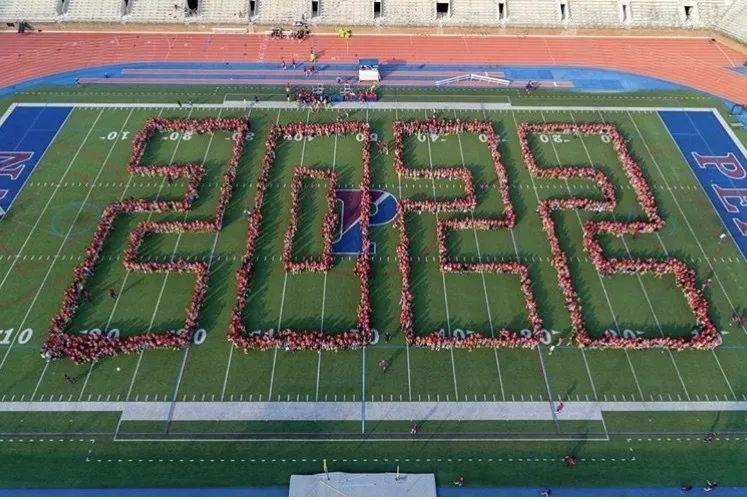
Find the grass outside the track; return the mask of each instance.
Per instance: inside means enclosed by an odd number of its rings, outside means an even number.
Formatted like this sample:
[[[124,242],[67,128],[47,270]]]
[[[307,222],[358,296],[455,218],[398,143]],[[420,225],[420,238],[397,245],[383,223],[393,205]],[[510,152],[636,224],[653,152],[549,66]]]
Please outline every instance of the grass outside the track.
[[[667,225],[655,235],[602,239],[606,253],[622,257],[674,255],[688,262],[703,280],[715,268],[714,283],[706,291],[717,327],[728,332],[716,352],[584,351],[569,347],[535,350],[429,351],[405,348],[399,326],[399,276],[394,260],[397,232],[390,224],[371,229],[378,248],[372,262],[372,327],[393,337],[358,352],[235,352],[224,339],[235,294],[234,275],[244,251],[247,209],[252,205],[267,130],[272,123],[334,121],[336,112],[178,108],[75,109],[0,228],[0,286],[1,330],[34,330],[27,344],[0,345],[0,396],[6,401],[251,401],[455,401],[614,401],[745,400],[747,377],[742,368],[747,335],[729,324],[733,306],[743,308],[747,267],[732,242],[718,243],[723,226],[655,112],[519,110],[439,113],[439,117],[490,120],[499,134],[518,224],[512,231],[456,231],[448,237],[452,258],[521,259],[529,268],[540,310],[553,342],[569,333],[570,324],[536,209],[538,199],[598,193],[589,182],[532,179],[519,156],[517,122],[613,122],[626,137],[649,182]],[[46,330],[104,207],[122,197],[170,199],[183,194],[184,182],[165,183],[161,178],[130,177],[125,170],[133,135],[150,116],[202,118],[248,116],[254,134],[239,165],[236,186],[220,234],[154,235],[142,248],[142,257],[212,259],[207,298],[199,318],[205,341],[185,351],[149,351],[74,367],[66,359],[45,365],[38,355]],[[409,448],[402,444],[254,443],[249,454],[240,444],[126,443],[95,436],[95,445],[15,442],[3,453],[44,454],[48,462],[83,478],[89,469],[103,475],[100,484],[129,485],[125,471],[142,478],[140,485],[199,484],[198,469],[214,484],[237,484],[225,459],[274,459],[278,462],[245,462],[241,484],[282,484],[291,472],[317,472],[320,457],[357,470],[382,470],[400,456],[415,471],[437,470],[441,482],[461,473],[482,484],[542,484],[537,475],[547,473],[554,483],[678,484],[701,470],[720,470],[736,484],[745,441],[719,441],[713,448],[701,448],[699,439],[630,445],[623,439],[602,442],[418,443]],[[360,181],[360,145],[354,136],[281,142],[265,196],[265,219],[256,252],[257,265],[244,318],[249,331],[282,326],[340,332],[353,326],[359,297],[352,259],[339,255],[331,271],[286,276],[282,266],[282,243],[290,212],[289,186],[293,168],[302,165],[336,169],[338,188],[355,188]],[[206,218],[212,215],[232,142],[226,133],[207,136],[157,135],[146,151],[144,163],[204,162],[207,172],[195,209],[187,214],[122,216],[108,240],[92,281],[93,300],[85,304],[73,325],[76,330],[116,329],[124,336],[149,329],[160,330],[180,325],[194,280],[193,275],[127,273],[120,261],[129,233],[138,222]],[[435,215],[410,213],[407,226],[412,241],[415,332],[439,329],[489,332],[491,327],[528,328],[528,321],[515,275],[441,274],[436,262]],[[688,335],[693,318],[672,278],[626,276],[600,277],[580,246],[582,221],[611,215],[565,212],[555,215],[591,332],[633,330],[642,335]],[[495,190],[480,187],[496,180],[486,145],[478,137],[407,138],[406,161],[412,167],[462,166],[470,168],[479,194],[475,215],[500,216],[503,208]],[[611,146],[596,136],[537,137],[531,142],[542,166],[591,164],[603,170],[615,184],[619,203],[612,216],[624,220],[642,215]],[[744,415],[705,416],[702,423],[683,415],[605,414],[608,433],[744,431]],[[372,150],[372,188],[387,190],[397,197],[458,197],[463,188],[456,181],[398,181],[390,158]],[[12,415],[0,419],[1,432],[111,432],[117,421],[109,415],[72,417],[69,427],[39,417]],[[359,422],[316,424],[171,424],[173,432],[227,432],[231,430],[359,432]],[[423,431],[441,433],[490,429],[495,432],[554,431],[553,422],[464,423],[427,422]],[[425,119],[426,111],[351,111],[350,120],[368,120],[380,140],[391,141],[393,120]],[[557,460],[576,446],[583,458],[638,458],[627,462],[585,464],[570,478]],[[626,97],[586,99],[539,95],[538,104],[619,105]],[[305,227],[321,227],[311,210],[301,214],[304,255],[322,241]],[[368,432],[407,433],[407,422],[369,422]],[[323,185],[304,190],[302,208],[323,206]],[[560,422],[560,432],[605,432],[595,423]],[[37,484],[45,476],[32,477],[19,466],[4,484]],[[698,96],[671,95],[690,105],[714,105]],[[44,99],[93,100],[82,91]],[[162,427],[126,422],[122,432]],[[163,461],[152,476],[145,469],[150,458]],[[655,105],[632,95],[625,104]],[[106,289],[122,290],[117,301],[107,297]],[[377,367],[381,358],[390,361],[386,373]]]

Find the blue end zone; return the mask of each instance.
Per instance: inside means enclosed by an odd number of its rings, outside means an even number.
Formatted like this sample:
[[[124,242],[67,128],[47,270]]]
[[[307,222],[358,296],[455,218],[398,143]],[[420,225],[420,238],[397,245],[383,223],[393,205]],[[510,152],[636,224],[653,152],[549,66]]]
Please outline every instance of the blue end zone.
[[[660,116],[720,217],[726,228],[733,237],[743,256],[747,260],[747,151],[730,132],[725,125],[713,111],[659,111]]]
[[[14,108],[0,125],[0,220],[7,213],[20,192],[72,110],[71,107],[24,106]]]

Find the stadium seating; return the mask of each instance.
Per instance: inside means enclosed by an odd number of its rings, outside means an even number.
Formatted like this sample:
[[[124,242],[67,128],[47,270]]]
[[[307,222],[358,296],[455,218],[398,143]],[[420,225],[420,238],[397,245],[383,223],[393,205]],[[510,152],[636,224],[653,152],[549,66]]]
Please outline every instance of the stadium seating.
[[[747,0],[378,0],[379,9],[375,15],[373,0],[199,0],[199,7],[195,13],[187,12],[185,0],[105,0],[0,0],[0,21],[15,21],[22,18],[28,21],[86,21],[152,23],[171,23],[198,22],[220,24],[246,24],[253,22],[264,24],[286,24],[304,17],[312,23],[339,25],[374,24],[406,26],[411,25],[553,27],[709,28],[715,26],[730,35],[743,40],[747,37]]]
[[[205,21],[212,22],[243,23],[249,21],[249,0],[201,0],[197,18]]]
[[[102,21],[106,22],[121,21],[124,13],[125,7],[123,0],[67,0],[68,5],[63,19],[73,21]]]
[[[58,3],[54,0],[2,0],[0,3],[0,20],[5,21],[15,21],[22,19],[40,21],[47,21],[54,20],[57,16],[57,9]]]
[[[163,23],[182,22],[186,19],[185,10],[185,0],[130,0],[132,3],[129,14],[124,16],[124,20],[132,22],[146,22]],[[99,0],[109,2],[113,0]]]
[[[747,43],[747,0],[736,0],[731,7],[723,17],[717,24],[717,28],[721,30],[727,34]]]

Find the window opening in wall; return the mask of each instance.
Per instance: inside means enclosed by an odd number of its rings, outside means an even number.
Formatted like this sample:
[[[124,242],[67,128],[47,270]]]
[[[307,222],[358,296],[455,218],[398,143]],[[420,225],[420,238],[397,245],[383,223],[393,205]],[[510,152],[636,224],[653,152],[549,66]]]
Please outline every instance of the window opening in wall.
[[[621,12],[622,22],[628,22],[629,20],[629,6],[626,4],[622,4],[621,9],[622,7],[622,14]]]
[[[312,0],[311,5],[311,17],[318,17],[320,13],[320,4],[319,0]]]
[[[560,21],[563,22],[568,20],[570,16],[570,12],[568,3],[564,2],[561,2],[559,6],[560,8]]]
[[[57,12],[60,16],[61,15],[66,13],[68,9],[68,1],[66,0],[59,0],[57,4]]]
[[[508,14],[507,9],[507,3],[504,1],[499,1],[498,4],[498,19],[500,20],[504,20],[506,19]]]
[[[382,16],[382,4],[380,0],[374,0],[373,5],[374,18],[378,18]]]
[[[693,5],[684,5],[684,9],[685,21],[692,21],[695,9]]]
[[[444,18],[449,16],[450,7],[450,3],[448,2],[444,2],[438,1],[436,4],[436,10],[437,18]]]
[[[186,13],[188,16],[195,15],[198,13],[199,4],[198,0],[187,0],[187,11]]]
[[[257,12],[257,1],[255,0],[250,0],[249,5],[249,17],[253,17],[256,16]]]

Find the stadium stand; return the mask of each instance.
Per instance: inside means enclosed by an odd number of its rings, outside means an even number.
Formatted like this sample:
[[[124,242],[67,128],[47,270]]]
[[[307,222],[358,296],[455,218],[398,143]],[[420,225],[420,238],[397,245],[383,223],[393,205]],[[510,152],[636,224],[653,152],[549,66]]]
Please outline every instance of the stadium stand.
[[[124,17],[126,21],[146,23],[163,23],[184,22],[186,18],[185,11],[186,8],[184,0],[130,0],[133,4],[128,15]],[[110,2],[113,0],[102,0],[101,1]]]
[[[0,21],[14,21],[24,19],[30,22],[69,21],[81,22],[182,23],[196,22],[235,25],[288,23],[302,19],[318,24],[413,26],[417,25],[570,28],[718,28],[741,41],[747,37],[747,0],[237,0],[197,0],[197,9],[190,11],[185,0],[0,0]]]
[[[747,0],[736,0],[722,18],[717,24],[717,28],[729,35],[747,44]]]
[[[129,4],[119,0],[67,0],[67,9],[64,15],[65,20],[85,22],[86,21],[97,21],[110,22],[121,21]]]
[[[55,7],[59,4],[52,0],[6,0],[0,2],[0,20],[7,21],[15,21],[19,19],[25,19],[29,21],[53,21],[58,15]]]
[[[202,0],[199,5],[199,9],[197,17],[202,21],[226,23],[243,23],[249,21],[250,17],[250,0]]]

